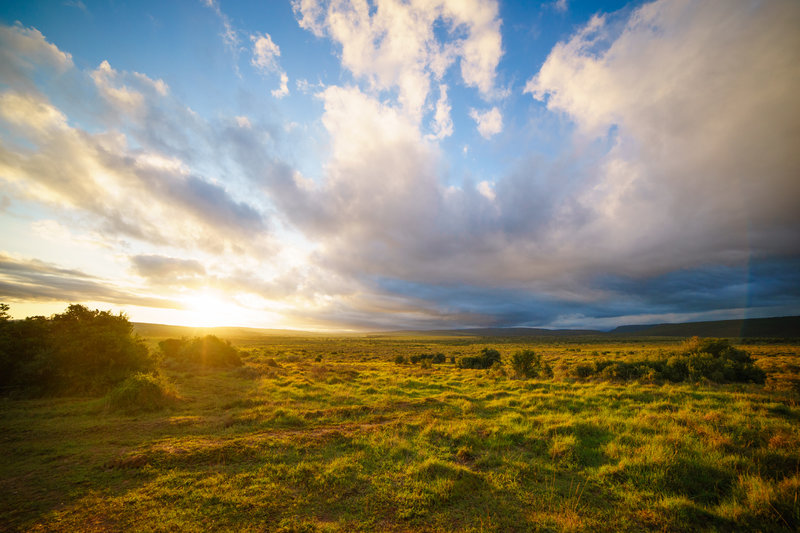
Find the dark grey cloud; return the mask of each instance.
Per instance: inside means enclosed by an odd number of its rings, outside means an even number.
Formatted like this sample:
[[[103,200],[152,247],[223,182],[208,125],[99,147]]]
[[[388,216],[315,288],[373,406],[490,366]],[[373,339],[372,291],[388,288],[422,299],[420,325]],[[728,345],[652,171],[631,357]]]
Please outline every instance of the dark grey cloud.
[[[625,276],[598,276],[578,287],[582,294],[570,293],[565,286],[560,294],[552,290],[549,296],[538,290],[476,287],[472,285],[415,283],[394,279],[375,279],[365,283],[374,294],[366,302],[351,301],[351,306],[340,305],[330,310],[335,319],[353,327],[392,328],[391,317],[403,316],[402,324],[415,328],[486,327],[524,326],[529,327],[588,327],[607,329],[630,323],[659,323],[672,321],[791,315],[800,311],[800,256],[751,261],[735,266],[711,265],[699,268],[676,271],[654,277],[640,278]],[[375,309],[370,306],[376,301],[392,302],[396,308],[392,313],[385,309],[375,318]]]

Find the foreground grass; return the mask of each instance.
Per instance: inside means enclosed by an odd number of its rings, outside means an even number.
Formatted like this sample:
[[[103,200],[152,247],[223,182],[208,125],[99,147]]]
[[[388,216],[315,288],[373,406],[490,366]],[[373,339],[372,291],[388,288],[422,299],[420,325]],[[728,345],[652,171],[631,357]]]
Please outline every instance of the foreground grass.
[[[165,370],[182,399],[172,409],[129,417],[109,411],[103,399],[0,400],[0,527],[7,530],[268,531],[485,531],[796,530],[800,525],[800,409],[794,389],[780,386],[592,382],[569,380],[569,366],[600,357],[621,359],[654,356],[670,349],[669,343],[567,344],[524,345],[541,353],[556,369],[555,379],[522,381],[509,378],[504,370],[466,370],[447,363],[429,369],[392,363],[393,357],[432,351],[469,356],[488,344],[479,340],[388,339],[274,339],[269,345],[250,343],[245,367],[233,371]],[[800,370],[797,346],[753,346],[759,365],[789,384]],[[506,358],[521,344],[494,344]]]

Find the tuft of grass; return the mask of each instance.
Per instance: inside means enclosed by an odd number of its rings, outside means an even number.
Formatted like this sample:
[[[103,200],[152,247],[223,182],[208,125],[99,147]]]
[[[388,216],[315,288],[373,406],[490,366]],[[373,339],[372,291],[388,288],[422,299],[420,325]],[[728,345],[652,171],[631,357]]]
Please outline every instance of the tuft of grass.
[[[156,411],[174,404],[178,398],[173,386],[161,375],[137,373],[127,378],[108,393],[107,398],[107,404],[110,410],[122,412],[128,414],[139,412]]]

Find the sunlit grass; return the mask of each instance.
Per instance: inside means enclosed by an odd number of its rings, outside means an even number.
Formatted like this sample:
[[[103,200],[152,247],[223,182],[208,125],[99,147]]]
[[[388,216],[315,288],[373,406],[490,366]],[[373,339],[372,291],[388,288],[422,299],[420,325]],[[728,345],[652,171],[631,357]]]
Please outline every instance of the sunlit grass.
[[[800,410],[797,393],[779,386],[645,383],[571,379],[568,368],[596,357],[631,359],[669,352],[675,344],[631,342],[611,344],[546,343],[530,346],[557,370],[554,379],[517,380],[509,369],[470,370],[447,363],[429,367],[393,363],[397,354],[440,353],[476,356],[485,345],[499,348],[505,360],[523,345],[459,340],[413,339],[274,339],[268,344],[254,342],[245,346],[244,366],[233,370],[185,369],[165,370],[181,400],[163,411],[129,416],[109,411],[101,399],[3,400],[0,421],[2,463],[0,467],[0,522],[15,530],[128,530],[331,531],[418,530],[435,531],[528,530],[585,531],[718,529],[795,530],[800,522]],[[800,357],[796,346],[749,346],[761,366],[777,375],[796,376]]]

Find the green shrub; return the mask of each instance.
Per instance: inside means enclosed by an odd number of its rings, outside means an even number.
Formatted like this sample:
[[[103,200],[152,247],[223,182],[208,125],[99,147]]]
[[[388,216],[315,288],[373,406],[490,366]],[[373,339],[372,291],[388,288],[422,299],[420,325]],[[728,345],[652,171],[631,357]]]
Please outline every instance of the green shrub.
[[[172,387],[162,376],[142,373],[137,373],[130,376],[110,391],[107,397],[107,402],[110,410],[129,413],[160,410],[176,401],[177,396]]]
[[[167,339],[158,343],[164,356],[181,366],[194,366],[220,368],[227,367],[237,367],[243,364],[237,349],[233,347],[229,341],[225,341],[213,335],[189,339]]]
[[[496,363],[501,361],[501,355],[497,350],[485,347],[484,347],[479,356],[471,356],[463,357],[459,360],[458,365],[461,368],[484,369],[491,368]]]
[[[180,339],[170,338],[158,342],[159,348],[164,357],[174,359],[178,357],[180,351],[187,342],[185,338]]]
[[[665,378],[670,381],[677,382],[683,381],[687,379],[689,375],[688,362],[688,358],[684,356],[676,356],[669,357],[666,362],[664,373]]]
[[[433,364],[438,364],[445,363],[446,359],[445,355],[441,353],[435,354],[418,354],[410,356],[410,363],[414,364],[427,361]]]
[[[714,381],[751,382],[763,384],[767,375],[757,366],[749,353],[730,345],[728,339],[703,338],[694,337],[684,343],[683,348],[684,355],[688,357],[687,366],[690,379],[695,380],[706,378]]]
[[[124,314],[115,315],[107,311],[92,310],[80,305],[70,305],[64,313],[46,317],[30,317],[21,321],[0,320],[0,384],[5,387],[18,389],[34,394],[104,393],[133,373],[153,370],[155,362],[144,343],[134,334],[132,325]],[[1,308],[7,312],[8,306]]]
[[[586,378],[595,375],[604,379],[625,381],[636,379],[644,379],[651,381],[663,379],[674,382],[690,381],[694,382],[708,380],[719,383],[730,382],[743,382],[764,383],[766,375],[756,364],[748,352],[731,346],[727,339],[702,339],[695,337],[683,343],[680,355],[673,355],[666,359],[638,361],[634,362],[599,360],[591,364],[579,364],[573,368],[571,374],[580,378]]]
[[[580,378],[586,378],[590,376],[595,373],[595,369],[594,365],[590,364],[577,364],[573,369],[572,373],[576,376]]]
[[[536,378],[541,374],[545,365],[542,365],[541,356],[530,350],[522,350],[513,354],[511,360],[511,366],[514,371],[516,376],[521,379],[528,378]],[[552,370],[549,371],[552,375]]]
[[[394,362],[397,364],[406,364],[407,362],[406,358],[402,355],[398,355],[394,358]]]

